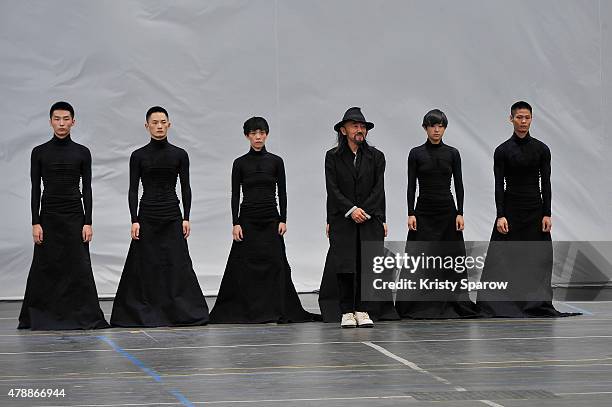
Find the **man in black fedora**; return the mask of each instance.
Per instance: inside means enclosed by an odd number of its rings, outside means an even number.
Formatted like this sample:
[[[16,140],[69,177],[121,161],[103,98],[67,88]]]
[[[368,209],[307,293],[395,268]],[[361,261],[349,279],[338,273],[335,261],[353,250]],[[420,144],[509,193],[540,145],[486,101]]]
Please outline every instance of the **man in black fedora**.
[[[387,234],[384,182],[385,158],[383,153],[366,142],[367,132],[373,128],[374,124],[366,120],[359,107],[352,107],[346,111],[342,120],[334,126],[337,136],[337,146],[326,152],[325,167],[327,198],[327,234],[330,244],[320,291],[319,303],[324,321],[329,322],[341,320],[341,328],[373,327],[373,319],[398,319],[391,302],[380,302],[374,303],[362,301],[361,278],[361,242],[382,242]]]

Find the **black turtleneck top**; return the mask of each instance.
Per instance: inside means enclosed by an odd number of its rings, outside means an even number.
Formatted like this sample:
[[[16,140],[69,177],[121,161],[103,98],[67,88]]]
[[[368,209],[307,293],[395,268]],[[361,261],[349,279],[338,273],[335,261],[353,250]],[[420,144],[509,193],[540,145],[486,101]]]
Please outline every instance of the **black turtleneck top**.
[[[494,157],[495,197],[497,212],[497,217],[505,217],[508,204],[518,208],[531,209],[543,208],[543,216],[551,216],[551,153],[546,144],[528,134],[523,139],[514,134],[495,149]]]
[[[41,224],[40,214],[45,212],[68,213],[85,212],[84,224],[91,225],[92,221],[91,161],[91,155],[88,148],[73,141],[69,135],[62,139],[54,135],[51,140],[34,148],[31,155],[31,202],[32,224]],[[42,195],[42,209],[41,206],[41,178],[44,188]],[[79,188],[79,184],[82,179],[82,195]]]
[[[133,152],[130,159],[130,182],[128,200],[132,222],[139,222],[138,217],[142,216],[144,211],[148,215],[154,214],[159,217],[180,216],[180,212],[178,208],[179,201],[176,192],[177,175],[180,178],[184,220],[189,220],[191,201],[191,191],[189,179],[189,158],[186,151],[169,143],[167,139],[157,140],[151,138],[150,143]],[[139,183],[142,180],[143,192],[140,203],[140,213],[137,212]]]
[[[251,148],[248,153],[234,160],[232,171],[232,193],[231,204],[233,225],[239,225],[242,218],[255,219],[262,219],[278,217],[276,196],[277,186],[280,213],[279,222],[286,222],[287,208],[286,182],[284,164],[282,158],[266,151],[265,146],[260,152]],[[242,186],[243,203],[240,203],[240,192]]]
[[[415,197],[418,178],[419,194],[419,199],[424,199],[428,201],[445,202],[453,202],[453,197],[450,189],[452,176],[454,183],[457,205],[457,213],[463,215],[464,192],[462,178],[460,153],[456,148],[446,145],[442,141],[438,144],[433,144],[428,140],[422,145],[411,149],[408,159],[408,186],[407,190],[408,212],[409,216],[415,216]]]

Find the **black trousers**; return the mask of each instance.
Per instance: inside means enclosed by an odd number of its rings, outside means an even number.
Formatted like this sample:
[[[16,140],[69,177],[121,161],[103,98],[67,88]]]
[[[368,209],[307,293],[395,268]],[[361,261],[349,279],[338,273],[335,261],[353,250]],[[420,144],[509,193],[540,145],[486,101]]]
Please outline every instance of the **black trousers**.
[[[361,294],[360,273],[337,273],[338,288],[339,290],[340,309],[342,314],[348,313],[352,313],[356,311],[366,311],[364,303],[361,300]]]
[[[342,314],[348,313],[352,313],[356,311],[367,311],[366,304],[361,298],[361,246],[359,229],[358,227],[356,237],[357,255],[356,266],[357,269],[355,273],[338,273],[337,276],[339,296],[339,301],[340,309]]]

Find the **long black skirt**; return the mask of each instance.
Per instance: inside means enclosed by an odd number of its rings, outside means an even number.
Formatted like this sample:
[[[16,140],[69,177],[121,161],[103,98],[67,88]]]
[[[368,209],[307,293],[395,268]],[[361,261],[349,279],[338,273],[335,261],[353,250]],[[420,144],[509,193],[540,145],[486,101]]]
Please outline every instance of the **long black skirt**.
[[[83,213],[42,213],[41,224],[43,231],[43,243],[34,247],[33,258],[27,281],[25,294],[19,318],[19,329],[29,328],[35,330],[97,329],[109,327],[100,308],[90,260],[89,245],[81,240],[84,217]]]
[[[462,232],[456,230],[456,219],[457,213],[452,200],[447,202],[427,201],[420,199],[417,203],[417,231],[409,230],[405,249],[406,253],[413,255],[440,256],[464,257],[466,253]],[[479,308],[469,298],[468,292],[458,287],[455,291],[442,293],[424,289],[417,283],[417,289],[398,293],[395,306],[400,317],[414,319],[442,319],[475,318],[480,316]],[[403,269],[399,277],[418,282],[418,279],[425,278],[430,280],[451,281],[459,284],[461,279],[467,278],[467,272],[457,273],[453,271],[436,268],[426,270],[421,268],[412,273]]]
[[[508,289],[502,291],[496,290],[478,290],[477,303],[484,315],[490,317],[528,318],[533,317],[561,317],[579,315],[579,313],[563,313],[555,309],[552,303],[553,293],[551,283],[553,263],[553,249],[550,233],[542,232],[542,208],[522,208],[506,202],[507,219],[509,223],[509,233],[505,235],[498,233],[495,222],[481,278],[482,282],[508,282]]]
[[[286,251],[283,237],[278,234],[278,219],[267,219],[258,221],[241,219],[241,226],[243,233],[243,241],[233,242],[217,298],[210,315],[210,323],[285,323],[318,321],[321,317],[303,309],[291,278],[291,270],[286,255]]]
[[[206,324],[209,318],[207,305],[194,271],[188,249],[187,240],[182,236],[182,219],[162,220],[149,220],[145,218],[140,220],[140,240],[132,240],[114,301],[110,325],[122,327],[192,326]]]

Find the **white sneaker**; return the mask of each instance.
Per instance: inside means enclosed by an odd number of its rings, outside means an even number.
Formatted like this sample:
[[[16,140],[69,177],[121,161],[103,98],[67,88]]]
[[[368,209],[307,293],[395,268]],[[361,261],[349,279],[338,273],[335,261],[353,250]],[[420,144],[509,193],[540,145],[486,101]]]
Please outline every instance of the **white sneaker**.
[[[341,328],[354,328],[358,325],[355,318],[355,314],[351,313],[346,313],[342,315]]]
[[[358,327],[363,328],[370,328],[374,326],[373,322],[370,318],[367,312],[362,312],[356,311],[355,314],[356,323]]]

